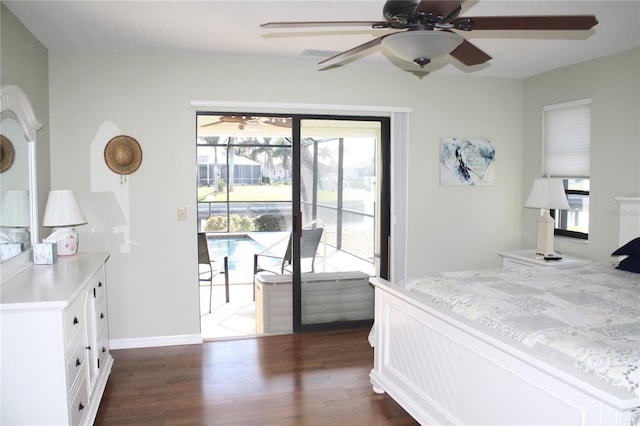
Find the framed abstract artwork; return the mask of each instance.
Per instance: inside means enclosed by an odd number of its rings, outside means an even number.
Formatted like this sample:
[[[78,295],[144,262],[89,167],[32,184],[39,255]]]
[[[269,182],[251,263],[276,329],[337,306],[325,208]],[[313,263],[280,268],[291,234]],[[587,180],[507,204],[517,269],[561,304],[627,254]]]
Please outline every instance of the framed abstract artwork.
[[[487,139],[472,139],[447,137],[440,140],[440,185],[491,185],[494,183],[495,171],[495,149],[491,141]]]

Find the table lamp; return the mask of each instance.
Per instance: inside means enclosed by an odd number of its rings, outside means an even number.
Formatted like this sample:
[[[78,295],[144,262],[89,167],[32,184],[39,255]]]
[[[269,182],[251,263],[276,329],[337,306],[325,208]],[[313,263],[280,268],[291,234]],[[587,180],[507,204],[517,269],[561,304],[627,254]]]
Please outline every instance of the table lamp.
[[[30,246],[30,234],[29,230],[30,226],[29,195],[28,191],[24,190],[8,190],[3,193],[0,208],[0,226],[2,230],[0,237],[1,242],[6,243],[19,243],[26,247]]]
[[[535,179],[532,188],[531,192],[526,202],[525,207],[543,209],[540,216],[537,221],[537,241],[536,254],[547,256],[554,256],[554,235],[555,221],[550,215],[550,209],[569,209],[569,205],[566,196],[562,179],[552,179],[548,177]]]
[[[45,213],[42,225],[48,227],[53,227],[54,229],[51,235],[44,240],[46,242],[57,243],[57,256],[73,255],[77,252],[79,236],[74,227],[80,225],[86,224],[87,221],[81,208],[72,190],[58,190],[49,192]]]

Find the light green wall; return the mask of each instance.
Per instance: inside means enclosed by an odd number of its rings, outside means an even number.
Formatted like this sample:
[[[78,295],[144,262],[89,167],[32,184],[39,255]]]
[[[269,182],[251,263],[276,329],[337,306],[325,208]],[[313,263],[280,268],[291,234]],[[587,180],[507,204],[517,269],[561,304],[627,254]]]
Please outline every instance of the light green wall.
[[[589,235],[588,243],[568,239],[556,238],[556,250],[584,256],[599,261],[611,261],[610,253],[618,247],[619,208],[613,197],[620,196],[638,196],[640,192],[640,48],[539,75],[525,80],[524,131],[523,193],[526,198],[534,178],[542,176],[542,111],[544,105],[592,97],[591,186],[590,198]],[[535,246],[537,212],[526,208],[523,214],[523,247]]]
[[[328,71],[319,71],[313,62],[174,55],[128,55],[50,52],[50,70],[52,139],[52,183],[54,188],[73,188],[87,212],[89,224],[80,228],[80,250],[107,250],[113,254],[109,262],[109,292],[110,332],[113,339],[187,335],[199,332],[198,296],[196,287],[195,142],[195,108],[189,107],[189,100],[204,100],[405,107],[413,109],[410,119],[409,171],[409,275],[416,275],[446,269],[499,266],[498,250],[520,245],[522,121],[522,82],[515,80],[436,75],[419,78],[407,72],[351,65]],[[447,136],[493,138],[497,151],[496,185],[485,187],[440,187],[438,179],[440,138]],[[110,138],[120,132],[137,138],[144,151],[141,168],[124,183],[103,164],[103,148]],[[176,211],[178,206],[187,206],[188,221],[179,223]]]
[[[0,4],[0,85],[14,85],[20,88],[27,96],[34,110],[36,117],[44,125],[37,133],[36,153],[38,170],[39,213],[40,223],[42,218],[50,185],[49,144],[49,101],[48,52],[8,9],[4,4]],[[40,236],[46,236],[50,230],[40,229]]]

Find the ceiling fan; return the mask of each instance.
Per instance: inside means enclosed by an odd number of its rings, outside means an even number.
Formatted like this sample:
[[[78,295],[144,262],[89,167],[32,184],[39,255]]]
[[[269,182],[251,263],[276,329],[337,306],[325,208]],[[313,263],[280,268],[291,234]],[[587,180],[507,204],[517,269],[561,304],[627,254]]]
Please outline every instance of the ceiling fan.
[[[217,121],[200,126],[203,127],[207,127],[225,123],[238,124],[238,128],[241,130],[255,131],[259,131],[264,123],[265,124],[278,127],[291,128],[291,118],[287,117],[266,117],[258,116],[236,115],[229,115],[227,116],[220,116]]]
[[[478,65],[487,62],[492,57],[454,31],[495,30],[588,30],[598,23],[594,15],[518,16],[495,16],[459,17],[464,0],[388,0],[383,7],[384,21],[325,21],[271,22],[260,25],[264,28],[326,27],[337,26],[369,26],[374,29],[383,29],[406,30],[389,33],[323,60],[318,64],[335,64],[368,49],[381,45],[400,58],[416,63],[422,68],[436,58],[449,54],[466,66]]]

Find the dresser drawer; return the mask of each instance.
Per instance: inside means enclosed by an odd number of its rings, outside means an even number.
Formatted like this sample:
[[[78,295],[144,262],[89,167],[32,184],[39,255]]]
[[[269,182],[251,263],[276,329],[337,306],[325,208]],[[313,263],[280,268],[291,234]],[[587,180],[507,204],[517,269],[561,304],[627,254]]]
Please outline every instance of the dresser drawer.
[[[76,382],[86,363],[86,351],[83,339],[81,339],[79,334],[78,339],[73,340],[73,341],[69,348],[70,350],[67,357],[67,364],[66,366],[68,387],[71,388],[75,382]]]
[[[107,304],[106,297],[100,298],[102,299],[96,300],[95,311],[95,320],[96,328],[99,330],[102,326],[108,322],[107,317]]]
[[[523,270],[532,268],[534,265],[527,263],[523,262],[519,262],[515,260],[506,258],[503,258],[503,268],[506,269],[512,269]]]
[[[99,269],[97,273],[92,277],[92,281],[90,285],[94,290],[94,295],[96,300],[100,300],[106,296],[106,278],[105,271],[104,267]]]
[[[97,306],[95,313],[96,317],[95,321],[96,327],[96,339],[95,344],[96,346],[94,355],[97,359],[97,367],[100,368],[104,365],[105,361],[109,354],[108,327],[107,308],[106,297],[103,297]]]
[[[68,342],[76,338],[76,334],[85,329],[84,318],[84,306],[82,298],[77,298],[67,309],[64,314],[64,335],[67,342]]]
[[[78,386],[72,388],[69,400],[69,416],[71,421],[70,425],[79,425],[83,423],[83,419],[89,410],[89,397],[86,379],[86,369],[82,367],[82,379]]]
[[[65,359],[69,359],[76,353],[85,346],[84,344],[85,340],[86,332],[81,326],[85,322],[83,317],[74,315],[71,321],[72,325],[69,328],[70,331],[65,331],[64,348],[65,346]],[[73,318],[77,319],[77,324],[73,325]]]
[[[109,351],[108,328],[106,324],[99,333],[97,340],[96,356],[98,357],[98,368],[102,368],[105,364],[106,360],[109,355]]]

